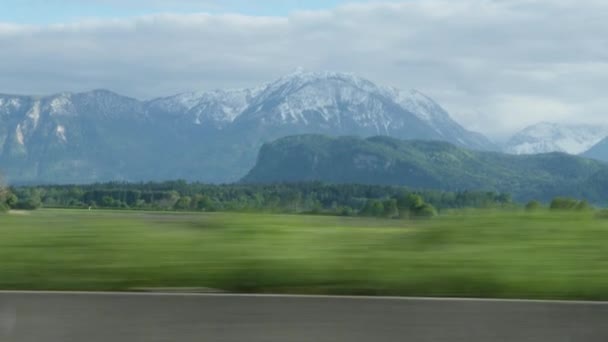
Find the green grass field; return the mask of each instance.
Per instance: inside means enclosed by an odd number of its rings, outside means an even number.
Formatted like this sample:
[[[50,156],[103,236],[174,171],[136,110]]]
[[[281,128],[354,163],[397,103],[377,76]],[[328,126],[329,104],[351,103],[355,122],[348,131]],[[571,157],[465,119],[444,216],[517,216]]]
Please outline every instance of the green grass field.
[[[39,290],[130,290],[140,288],[201,287],[240,292],[326,294],[384,295],[580,299],[608,300],[608,220],[595,219],[592,213],[535,213],[476,211],[452,214],[428,221],[409,221],[311,216],[250,214],[210,214],[55,210],[42,210],[25,214],[0,215],[0,289]]]

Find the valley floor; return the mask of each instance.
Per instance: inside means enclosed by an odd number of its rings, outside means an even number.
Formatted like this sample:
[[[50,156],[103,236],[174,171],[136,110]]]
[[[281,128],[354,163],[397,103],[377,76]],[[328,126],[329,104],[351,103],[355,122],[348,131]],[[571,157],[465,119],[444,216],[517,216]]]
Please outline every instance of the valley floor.
[[[608,300],[608,220],[596,219],[592,213],[575,213],[495,211],[456,212],[431,220],[413,221],[293,215],[203,213],[176,213],[81,210],[39,210],[26,215],[0,215],[0,290],[54,290],[117,291],[162,288],[213,289],[219,291],[258,293],[326,294],[557,299]]]

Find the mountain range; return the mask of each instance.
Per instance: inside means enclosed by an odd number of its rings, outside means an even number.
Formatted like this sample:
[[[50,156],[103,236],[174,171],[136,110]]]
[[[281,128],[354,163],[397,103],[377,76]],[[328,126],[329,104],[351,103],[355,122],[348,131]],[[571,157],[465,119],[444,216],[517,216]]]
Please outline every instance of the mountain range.
[[[318,181],[333,183],[348,183],[394,185],[406,186],[415,189],[432,189],[446,191],[458,191],[473,190],[506,192],[512,194],[517,201],[525,201],[534,199],[547,201],[557,196],[570,196],[587,199],[596,203],[606,203],[605,195],[608,191],[608,166],[599,161],[557,152],[531,155],[513,155],[495,152],[474,151],[443,142],[432,141],[402,140],[384,136],[373,137],[365,139],[354,137],[332,137],[316,135],[303,135],[283,138],[262,146],[256,166],[241,180],[246,183],[264,183]]]
[[[454,121],[440,105],[416,90],[406,91],[377,85],[368,80],[346,73],[297,71],[273,82],[250,89],[195,92],[142,101],[104,90],[97,90],[81,93],[63,93],[47,96],[0,95],[0,168],[11,183],[80,183],[113,180],[137,181],[174,179],[178,178],[208,182],[231,182],[239,179],[254,165],[260,145],[290,135],[313,133],[330,135],[387,136],[403,139],[439,140],[474,150],[499,148],[481,134],[469,131]]]
[[[272,82],[248,89],[207,91],[185,93],[143,101],[105,90],[96,90],[80,93],[62,93],[46,96],[0,95],[0,170],[12,184],[53,183],[87,183],[103,181],[137,181],[179,179],[217,183],[233,182],[243,177],[254,166],[261,145],[288,136],[306,134],[319,134],[331,136],[386,136],[400,139],[442,141],[470,151],[501,151],[512,154],[532,154],[562,151],[608,162],[608,127],[587,125],[578,126],[542,123],[525,128],[500,147],[481,134],[469,131],[456,122],[442,106],[417,90],[406,91],[379,85],[352,74],[332,72],[306,72],[299,70]]]

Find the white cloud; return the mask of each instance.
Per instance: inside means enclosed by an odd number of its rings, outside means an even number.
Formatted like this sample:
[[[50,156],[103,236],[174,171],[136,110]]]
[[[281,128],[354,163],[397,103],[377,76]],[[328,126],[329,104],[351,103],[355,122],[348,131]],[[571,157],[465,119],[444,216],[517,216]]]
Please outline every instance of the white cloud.
[[[33,26],[0,24],[0,45],[2,49],[0,68],[0,91],[16,93],[49,93],[67,90],[82,90],[102,87],[142,98],[146,98],[194,89],[252,86],[270,80],[299,66],[313,70],[333,70],[354,72],[378,82],[405,88],[417,88],[437,99],[466,126],[500,137],[535,121],[601,121],[608,107],[608,103],[601,100],[608,77],[608,24],[605,20],[608,2],[596,0],[427,0],[347,5],[330,10],[293,12],[288,17],[263,17],[239,15],[185,14],[159,14],[126,19],[94,19],[59,25]]]

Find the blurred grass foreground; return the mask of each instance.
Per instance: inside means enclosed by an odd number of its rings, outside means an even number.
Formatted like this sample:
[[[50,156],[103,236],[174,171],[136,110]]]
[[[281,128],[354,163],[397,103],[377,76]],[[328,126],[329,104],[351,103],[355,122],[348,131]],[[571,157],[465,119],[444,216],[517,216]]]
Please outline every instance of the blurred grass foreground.
[[[608,220],[598,218],[592,213],[489,211],[454,212],[432,220],[411,221],[294,215],[125,212],[73,210],[42,210],[33,212],[0,216],[0,290],[129,290],[145,288],[208,288],[222,291],[272,293],[432,296],[608,300]]]

